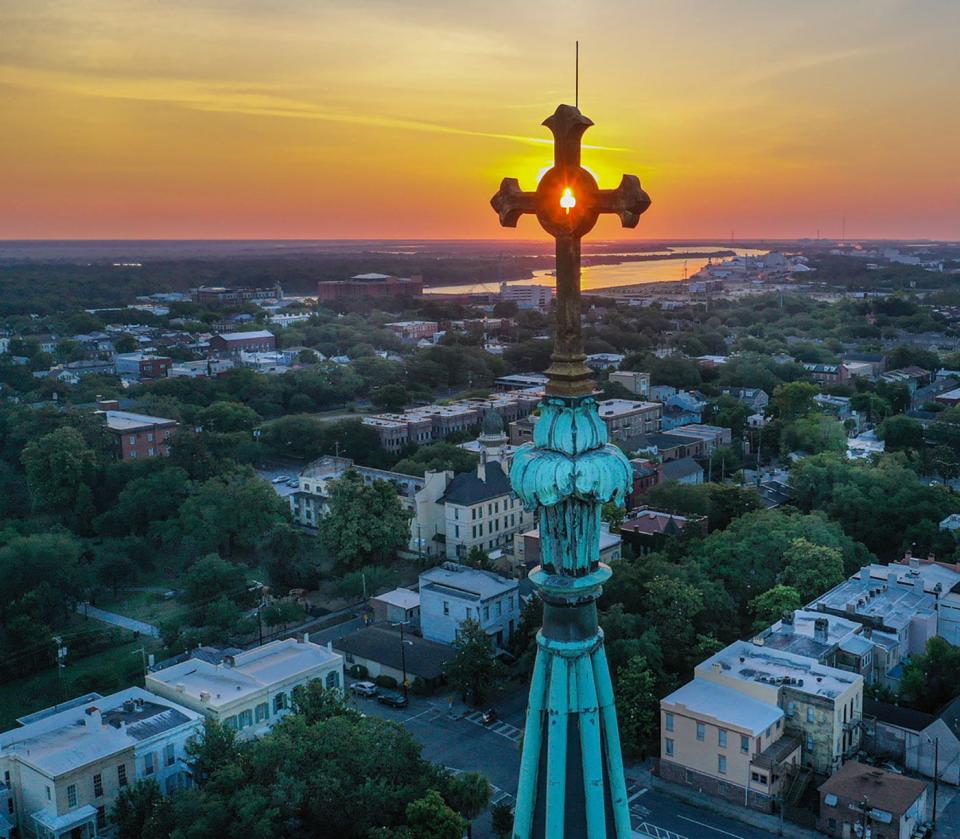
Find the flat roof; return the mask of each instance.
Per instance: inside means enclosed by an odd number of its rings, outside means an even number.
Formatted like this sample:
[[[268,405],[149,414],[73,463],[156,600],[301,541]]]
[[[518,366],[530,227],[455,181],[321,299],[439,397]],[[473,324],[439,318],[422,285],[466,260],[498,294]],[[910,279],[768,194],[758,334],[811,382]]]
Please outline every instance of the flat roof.
[[[773,689],[785,685],[802,692],[830,699],[837,698],[852,686],[864,682],[861,676],[821,664],[810,658],[783,651],[774,650],[743,641],[737,641],[710,657],[695,668],[695,675],[710,679],[713,675],[721,675],[729,679],[768,685]]]
[[[225,333],[220,333],[219,337],[225,340],[231,341],[235,340],[257,338],[275,338],[274,334],[266,330],[257,330],[253,331]]]
[[[227,661],[218,665],[199,659],[190,659],[147,675],[147,682],[155,682],[176,688],[182,684],[184,693],[199,702],[201,692],[210,693],[208,704],[212,707],[224,705],[268,687],[317,668],[336,664],[340,657],[323,646],[308,642],[299,642],[295,638],[272,642],[234,656],[232,665]]]
[[[56,777],[121,751],[134,748],[140,742],[158,734],[202,720],[201,715],[138,687],[132,687],[43,717],[26,725],[0,734],[0,757],[13,757],[50,776]]]
[[[598,404],[598,410],[601,418],[620,415],[638,411],[643,411],[657,409],[661,407],[660,402],[653,402],[638,400],[631,400],[615,398],[601,401]]]
[[[406,610],[419,607],[420,603],[420,597],[419,593],[402,588],[398,588],[376,596],[372,599]]]
[[[483,600],[513,591],[517,588],[517,581],[503,577],[492,572],[456,565],[452,563],[445,563],[421,573],[420,578],[421,592],[425,587],[436,586],[441,587],[448,591],[456,591],[467,597],[476,597]]]
[[[872,576],[868,581],[856,576],[840,584],[809,604],[808,608],[818,611],[828,609],[838,612],[872,618],[886,626],[899,631],[908,625],[916,615],[932,613],[936,607],[934,595],[898,585],[889,585],[885,575],[883,581]],[[880,566],[885,569],[893,566]]]
[[[103,413],[106,419],[107,426],[110,430],[119,431],[124,431],[153,426],[178,425],[176,420],[122,411],[107,410]]]
[[[750,731],[755,737],[784,717],[784,711],[775,704],[764,702],[744,694],[732,688],[698,678],[694,679],[661,700],[661,704],[680,706],[701,717],[706,716],[739,729]]]

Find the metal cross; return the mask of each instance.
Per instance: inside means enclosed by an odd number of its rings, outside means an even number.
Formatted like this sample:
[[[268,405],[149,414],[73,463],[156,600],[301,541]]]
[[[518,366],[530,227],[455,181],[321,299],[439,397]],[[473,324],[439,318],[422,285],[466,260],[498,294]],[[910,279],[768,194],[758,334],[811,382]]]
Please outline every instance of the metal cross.
[[[535,192],[523,192],[516,178],[505,178],[491,203],[504,227],[515,227],[522,214],[535,214],[543,228],[556,239],[557,335],[548,375],[547,393],[554,396],[581,397],[592,393],[591,371],[585,364],[581,334],[580,259],[580,239],[594,227],[601,212],[619,215],[623,227],[632,229],[652,202],[635,175],[624,175],[617,189],[600,190],[592,175],[580,165],[582,134],[594,123],[575,107],[561,104],[543,123],[554,135],[554,165],[541,179]]]

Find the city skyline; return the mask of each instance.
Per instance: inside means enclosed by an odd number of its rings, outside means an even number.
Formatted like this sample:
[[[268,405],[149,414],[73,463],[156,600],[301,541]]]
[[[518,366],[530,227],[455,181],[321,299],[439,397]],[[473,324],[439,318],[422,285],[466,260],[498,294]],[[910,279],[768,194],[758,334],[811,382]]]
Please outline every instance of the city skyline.
[[[2,0],[0,26],[10,35],[0,47],[0,105],[8,117],[0,148],[5,181],[0,200],[0,238],[42,238],[504,238],[483,205],[496,172],[515,172],[528,190],[550,161],[550,135],[535,124],[573,96],[573,42],[581,39],[580,103],[595,121],[583,159],[604,186],[614,186],[620,171],[634,171],[659,199],[643,238],[747,239],[813,237],[850,238],[959,238],[960,116],[947,106],[960,62],[950,44],[960,11],[937,2],[813,3],[787,10],[756,2],[656,4],[494,4],[470,10],[429,1],[413,9],[390,3],[359,3],[348,8],[286,0],[267,9],[248,2],[175,4],[94,2],[20,4]],[[597,227],[597,239],[621,238],[618,228],[606,220]],[[520,223],[520,238],[540,238],[533,224]]]

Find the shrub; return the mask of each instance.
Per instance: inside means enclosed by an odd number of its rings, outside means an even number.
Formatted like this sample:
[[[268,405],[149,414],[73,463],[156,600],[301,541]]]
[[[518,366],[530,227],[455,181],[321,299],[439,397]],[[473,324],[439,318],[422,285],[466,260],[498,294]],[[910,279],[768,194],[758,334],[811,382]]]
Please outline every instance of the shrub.
[[[395,690],[398,686],[397,680],[390,676],[380,675],[375,678],[374,682],[377,686]]]
[[[364,665],[360,664],[354,664],[349,667],[348,672],[351,677],[361,679],[365,679],[369,674],[368,668]]]

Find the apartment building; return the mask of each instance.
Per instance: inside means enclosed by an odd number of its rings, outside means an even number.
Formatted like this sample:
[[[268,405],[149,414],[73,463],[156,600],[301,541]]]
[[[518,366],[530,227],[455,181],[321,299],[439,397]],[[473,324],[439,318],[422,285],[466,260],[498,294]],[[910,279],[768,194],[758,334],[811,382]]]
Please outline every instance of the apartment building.
[[[117,410],[106,410],[100,412],[104,419],[108,430],[113,435],[116,456],[121,460],[128,461],[154,457],[165,457],[170,455],[170,441],[180,425],[175,420]]]
[[[644,399],[650,398],[650,374],[646,372],[636,371],[625,371],[615,370],[609,373],[609,381],[612,383],[620,384],[633,394]]]
[[[680,426],[664,430],[663,434],[687,438],[697,438],[703,441],[702,453],[707,456],[718,447],[730,445],[732,440],[732,430],[725,427],[695,423],[689,423]]]
[[[173,364],[170,357],[138,352],[117,354],[114,359],[115,368],[117,375],[138,381],[159,379],[167,377]]]
[[[239,357],[240,352],[271,352],[276,350],[276,338],[274,334],[266,330],[256,330],[244,332],[230,332],[213,335],[209,342],[210,349],[215,352]]]
[[[801,744],[797,737],[785,734],[785,713],[777,704],[746,695],[734,688],[696,678],[661,700],[661,745],[660,774],[664,778],[752,808],[769,812],[800,762]]]
[[[659,432],[662,409],[662,405],[656,402],[638,401],[622,399],[609,399],[598,402],[598,413],[605,424],[611,441],[627,444],[643,436]]]
[[[393,322],[384,324],[384,328],[392,332],[405,341],[409,341],[416,342],[423,339],[428,339],[437,334],[439,330],[439,323],[432,321],[403,321],[399,322]]]
[[[477,621],[497,647],[504,647],[519,623],[520,609],[518,582],[493,573],[448,562],[421,573],[419,580],[421,633],[425,639],[448,644],[453,643],[458,636],[461,624],[468,620]]]
[[[245,302],[261,303],[266,302],[275,302],[281,300],[283,296],[282,288],[279,283],[271,287],[225,287],[203,286],[191,289],[191,298],[195,304],[213,307],[228,305],[234,305]]]
[[[548,310],[554,298],[555,290],[552,286],[508,284],[504,282],[500,284],[499,300],[516,302],[519,309],[537,309],[543,311]]]
[[[25,718],[20,727],[0,734],[0,770],[3,778],[0,797],[7,799],[3,815],[20,836],[42,839],[87,839],[100,835],[107,829],[110,809],[123,788],[142,779],[153,778],[166,793],[190,784],[185,750],[187,742],[202,732],[202,714],[135,687],[104,697],[95,693]]]
[[[354,276],[346,280],[322,281],[317,284],[316,294],[318,302],[325,302],[343,300],[357,300],[401,296],[420,296],[423,292],[423,278],[419,276],[404,278],[377,273],[367,273]]]
[[[291,710],[294,688],[319,680],[327,688],[343,690],[343,659],[330,648],[312,643],[306,635],[303,640],[289,639],[274,641],[254,649],[233,654],[224,651],[218,662],[206,658],[190,658],[146,675],[145,684],[147,689],[237,731],[241,738],[246,739],[262,735]]]
[[[844,760],[859,749],[864,679],[858,674],[819,664],[815,659],[743,641],[737,641],[695,667],[695,677],[736,690],[743,695],[780,707],[785,713],[784,732],[800,740],[802,752],[801,763],[819,775],[829,775],[836,771]]]

